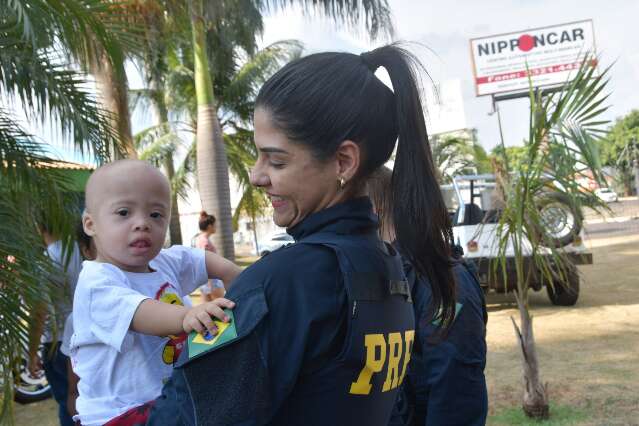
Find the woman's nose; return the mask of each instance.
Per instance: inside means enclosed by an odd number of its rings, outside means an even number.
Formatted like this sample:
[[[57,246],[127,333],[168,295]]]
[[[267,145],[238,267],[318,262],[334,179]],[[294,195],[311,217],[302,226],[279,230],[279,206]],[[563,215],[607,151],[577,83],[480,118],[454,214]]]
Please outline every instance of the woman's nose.
[[[260,167],[255,166],[250,172],[249,178],[250,182],[253,186],[262,187],[268,185],[270,181],[268,175],[262,172]]]

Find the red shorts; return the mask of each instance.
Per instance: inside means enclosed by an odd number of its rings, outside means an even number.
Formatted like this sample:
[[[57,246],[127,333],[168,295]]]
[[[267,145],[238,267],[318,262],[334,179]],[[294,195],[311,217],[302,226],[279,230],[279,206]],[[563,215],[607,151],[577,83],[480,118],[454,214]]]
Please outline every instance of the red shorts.
[[[135,407],[116,417],[107,422],[104,426],[144,426],[147,421],[152,407],[153,407],[155,400],[146,403],[140,406]]]

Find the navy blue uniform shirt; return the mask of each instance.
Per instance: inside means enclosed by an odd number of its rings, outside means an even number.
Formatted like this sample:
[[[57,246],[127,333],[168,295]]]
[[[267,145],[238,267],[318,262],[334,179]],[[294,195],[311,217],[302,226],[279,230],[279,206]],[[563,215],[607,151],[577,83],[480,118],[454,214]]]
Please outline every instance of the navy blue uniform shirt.
[[[405,425],[450,426],[457,425],[462,426],[484,425],[486,421],[488,400],[484,371],[486,360],[486,343],[485,338],[487,318],[484,295],[472,268],[458,260],[453,268],[456,284],[457,313],[449,332],[442,340],[437,340],[438,327],[431,319],[432,290],[426,278],[417,278],[413,266],[405,260],[404,267],[408,279],[412,284],[413,303],[416,319],[416,340],[407,377],[390,424],[394,426]]]
[[[216,365],[206,362],[206,357],[189,360],[185,350],[171,379],[164,388],[162,396],[156,401],[148,425],[194,425],[203,418],[210,419],[209,424],[287,424],[278,420],[286,411],[289,397],[299,383],[336,357],[344,345],[348,311],[348,300],[336,254],[330,249],[321,245],[292,244],[271,253],[246,269],[234,282],[226,296],[237,303],[234,311],[238,330],[249,330],[251,334],[238,331],[238,339],[216,353]],[[369,198],[358,198],[312,214],[287,231],[297,241],[314,233],[359,234],[376,235],[378,223]],[[265,389],[269,390],[261,401],[244,404],[247,396],[260,393]],[[239,411],[252,420],[239,423],[232,416]],[[190,368],[179,367],[186,362]]]

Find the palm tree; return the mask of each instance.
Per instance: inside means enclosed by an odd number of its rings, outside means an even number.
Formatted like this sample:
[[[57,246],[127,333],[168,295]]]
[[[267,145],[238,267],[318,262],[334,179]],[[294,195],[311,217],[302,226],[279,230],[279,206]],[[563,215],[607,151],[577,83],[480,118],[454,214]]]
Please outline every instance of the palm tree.
[[[517,290],[516,298],[520,316],[519,325],[512,319],[522,353],[524,385],[523,410],[530,417],[546,419],[549,415],[548,394],[540,376],[531,316],[528,301],[528,280],[530,276],[525,268],[524,253],[526,249],[531,252],[532,262],[541,273],[541,278],[556,291],[558,285],[568,289],[572,278],[577,272],[575,266],[555,247],[553,237],[546,225],[547,219],[538,207],[548,192],[559,194],[577,207],[586,206],[601,208],[602,204],[594,194],[578,186],[574,179],[588,172],[598,179],[603,179],[595,142],[606,132],[599,127],[607,123],[598,117],[608,108],[602,105],[608,97],[602,95],[607,83],[607,69],[597,77],[589,61],[585,61],[573,79],[561,92],[551,93],[536,92],[530,89],[530,115],[529,136],[524,146],[526,153],[519,168],[515,170],[498,169],[497,181],[501,182],[505,205],[498,224],[495,236],[498,252],[497,260],[491,267],[492,273],[501,273],[506,281],[506,253],[510,246],[514,251]]]
[[[216,98],[214,83],[218,76],[213,74],[207,52],[207,26],[219,22],[219,12],[227,7],[231,7],[233,3],[222,1],[189,0],[195,70],[194,76],[197,101],[197,169],[199,186],[203,207],[214,214],[220,222],[219,232],[214,237],[222,255],[230,259],[234,259],[234,253],[230,196],[228,177],[228,165],[222,129],[217,115]],[[350,1],[336,0],[302,0],[297,3],[308,9],[317,10],[340,22],[347,23],[358,23],[363,21],[372,37],[376,37],[381,32],[391,33],[392,28],[387,0],[354,0]],[[273,0],[251,2],[245,15],[259,17],[260,26],[255,26],[257,30],[248,36],[254,38],[261,30],[261,12],[268,6],[280,7],[285,2]],[[217,28],[213,25],[213,32]]]
[[[254,163],[257,155],[253,145],[253,134],[249,127],[255,97],[260,86],[283,64],[299,56],[301,52],[301,45],[295,41],[281,41],[266,47],[248,58],[237,70],[237,64],[228,64],[233,68],[219,72],[226,76],[217,86],[219,103],[217,113],[222,119],[221,123],[228,157],[229,169],[239,184],[243,194],[233,217],[233,229],[237,229],[237,223],[240,214],[245,213],[255,221],[255,216],[262,212],[266,204],[263,193],[251,187],[248,179],[249,169]],[[196,168],[196,143],[185,143],[182,136],[186,132],[194,132],[195,125],[185,125],[176,120],[168,120],[168,109],[178,119],[184,116],[189,123],[195,123],[196,100],[194,95],[193,66],[188,60],[192,55],[171,52],[167,71],[162,84],[164,91],[160,92],[157,88],[137,91],[134,98],[158,104],[165,108],[165,114],[160,116],[165,120],[144,130],[135,136],[135,142],[139,157],[160,166],[173,162],[174,154],[182,147],[187,147],[187,153],[176,171],[165,170],[172,183],[174,197],[180,196],[185,199]]]
[[[109,123],[108,114],[101,110],[92,93],[87,91],[88,79],[68,60],[75,55],[93,56],[100,45],[115,64],[121,58],[119,45],[109,36],[105,23],[99,16],[106,11],[99,2],[84,0],[61,0],[54,2],[26,0],[0,0],[0,99],[4,100],[0,106],[0,317],[2,321],[0,348],[2,395],[0,422],[12,423],[13,371],[28,343],[31,315],[35,308],[56,295],[55,287],[48,281],[54,272],[43,252],[42,241],[36,225],[46,222],[51,231],[67,240],[71,235],[78,217],[79,200],[71,191],[71,182],[56,166],[42,142],[25,131],[14,111],[5,104],[22,108],[31,123],[56,125],[64,137],[79,150],[94,156],[97,161],[104,161],[110,153],[119,151],[118,140]],[[90,31],[93,37],[85,37]]]

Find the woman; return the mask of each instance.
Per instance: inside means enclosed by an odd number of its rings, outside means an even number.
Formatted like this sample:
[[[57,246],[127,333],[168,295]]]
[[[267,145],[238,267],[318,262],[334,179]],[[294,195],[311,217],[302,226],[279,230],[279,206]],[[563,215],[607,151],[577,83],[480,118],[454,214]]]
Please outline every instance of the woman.
[[[201,211],[198,225],[201,232],[195,237],[195,247],[216,253],[218,252],[210,240],[210,236],[216,232],[216,219],[214,215],[209,214],[205,211]],[[204,302],[212,301],[214,298],[224,297],[225,293],[224,285],[220,279],[212,279],[200,287],[200,291]]]
[[[450,425],[480,426],[485,424],[488,410],[487,390],[484,372],[486,361],[486,329],[487,315],[484,295],[473,268],[465,263],[461,256],[464,250],[456,246],[453,270],[456,286],[456,312],[454,322],[444,335],[437,321],[432,318],[436,305],[432,304],[431,286],[425,277],[418,277],[411,263],[404,261],[404,271],[412,289],[413,308],[415,313],[415,341],[407,376],[389,426],[423,425],[427,426]],[[385,241],[395,241],[395,234],[392,219],[387,216],[390,209],[389,199],[392,171],[382,166],[369,180],[369,194],[381,222],[380,233]]]
[[[361,55],[342,53],[319,53],[289,63],[265,83],[257,97],[254,119],[256,145],[259,155],[251,176],[252,183],[266,192],[272,202],[274,222],[294,237],[296,243],[268,255],[241,273],[226,296],[236,302],[233,322],[219,334],[221,343],[211,342],[208,347],[191,335],[189,345],[151,414],[149,424],[165,424],[386,425],[405,374],[414,335],[414,321],[409,290],[397,252],[383,244],[377,233],[377,220],[365,191],[367,177],[389,159],[398,139],[392,190],[396,201],[393,216],[397,225],[397,242],[419,273],[429,277],[436,303],[442,305],[442,322],[449,325],[454,313],[454,289],[449,260],[451,229],[432,165],[420,100],[409,53],[392,44]],[[376,68],[385,66],[393,85],[392,91],[374,75]]]

